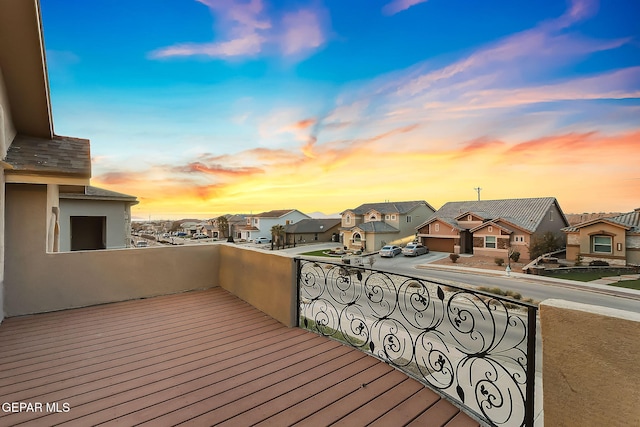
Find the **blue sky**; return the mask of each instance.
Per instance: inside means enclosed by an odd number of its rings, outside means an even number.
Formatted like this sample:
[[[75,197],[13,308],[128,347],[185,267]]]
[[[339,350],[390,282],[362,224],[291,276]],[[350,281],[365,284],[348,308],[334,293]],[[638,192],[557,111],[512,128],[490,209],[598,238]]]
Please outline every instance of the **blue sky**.
[[[640,206],[640,144],[640,47],[639,30],[640,2],[633,0],[600,2],[589,0],[560,1],[336,0],[273,1],[268,0],[66,1],[41,0],[56,133],[92,140],[93,184],[138,196],[137,215],[209,217],[224,213],[290,208],[331,213],[373,201],[423,199],[437,207],[448,201],[475,199],[474,187],[483,187],[483,198],[556,196],[566,212],[627,211]]]

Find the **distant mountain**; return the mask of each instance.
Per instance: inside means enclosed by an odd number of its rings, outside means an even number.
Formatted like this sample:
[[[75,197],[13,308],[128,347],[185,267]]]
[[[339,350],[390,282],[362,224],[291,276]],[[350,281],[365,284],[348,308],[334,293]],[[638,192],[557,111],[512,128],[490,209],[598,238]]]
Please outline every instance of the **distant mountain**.
[[[340,213],[326,214],[325,214],[321,212],[314,212],[309,214],[308,214],[311,218],[320,219],[337,218],[341,218],[341,217]]]

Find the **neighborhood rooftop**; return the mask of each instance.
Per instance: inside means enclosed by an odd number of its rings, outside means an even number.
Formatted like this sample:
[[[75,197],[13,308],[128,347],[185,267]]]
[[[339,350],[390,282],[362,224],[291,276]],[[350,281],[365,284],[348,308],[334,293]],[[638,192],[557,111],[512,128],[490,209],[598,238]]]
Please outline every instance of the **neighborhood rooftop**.
[[[546,197],[544,198],[533,198],[490,200],[454,202],[448,202],[435,212],[433,216],[429,221],[433,221],[437,218],[446,222],[453,226],[457,226],[457,219],[462,214],[471,213],[481,217],[485,220],[489,220],[501,218],[528,231],[535,231],[550,207],[554,204],[559,208],[557,201],[554,197]]]
[[[13,140],[4,162],[12,166],[8,173],[15,172],[37,173],[51,175],[66,175],[87,178],[91,176],[90,146],[89,141],[84,139],[57,136],[52,139],[45,139],[19,135]]]
[[[393,213],[405,214],[411,211],[421,204],[425,204],[433,210],[436,210],[423,200],[418,201],[391,202],[373,203],[366,203],[361,205],[354,209],[345,210],[344,212],[351,211],[356,214],[361,215],[373,210],[382,213],[380,214]]]

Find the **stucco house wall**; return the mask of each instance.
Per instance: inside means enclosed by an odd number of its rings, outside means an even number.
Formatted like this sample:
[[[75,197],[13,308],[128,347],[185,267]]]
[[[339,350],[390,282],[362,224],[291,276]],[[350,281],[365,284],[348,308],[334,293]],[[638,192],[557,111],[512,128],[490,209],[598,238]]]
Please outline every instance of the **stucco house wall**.
[[[7,153],[9,147],[16,134],[16,130],[13,124],[11,117],[9,102],[4,80],[2,73],[2,69],[0,67],[0,159],[4,159]]]
[[[110,201],[80,200],[68,200],[62,199],[60,202],[60,217],[59,221],[60,229],[60,252],[66,252],[71,250],[71,217],[76,216],[102,216],[106,217],[106,249],[125,248],[129,246],[127,240],[130,235],[129,228],[130,224],[127,214],[126,202]]]
[[[136,298],[140,298],[218,286],[218,245],[187,245],[179,247],[168,247],[51,253],[46,251],[47,226],[46,221],[47,185],[6,184],[6,231],[5,296],[4,305],[6,316],[12,316],[57,310]]]
[[[624,228],[610,224],[600,222],[580,229],[579,240],[579,251],[582,257],[582,260],[585,264],[595,260],[603,260],[607,262],[611,265],[626,265],[626,231]],[[612,254],[594,253],[591,246],[591,237],[594,235],[607,235],[612,237]],[[622,247],[618,251],[618,243]]]

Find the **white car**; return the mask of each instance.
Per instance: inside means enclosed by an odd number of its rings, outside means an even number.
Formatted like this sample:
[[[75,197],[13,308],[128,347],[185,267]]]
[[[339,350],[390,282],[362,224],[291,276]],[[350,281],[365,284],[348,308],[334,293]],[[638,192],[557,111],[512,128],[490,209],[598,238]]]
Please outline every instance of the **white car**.
[[[192,239],[201,239],[208,238],[208,235],[204,233],[195,233],[192,237]]]
[[[254,243],[259,244],[266,243],[270,243],[271,241],[271,239],[267,237],[259,237],[255,239],[254,238]]]
[[[428,248],[420,244],[415,243],[411,243],[407,245],[406,246],[406,247],[402,249],[402,254],[405,256],[418,256],[420,255],[429,253],[429,252]]]
[[[392,258],[398,255],[402,252],[402,248],[398,246],[394,245],[386,245],[380,249],[379,254],[382,257],[390,257]]]

